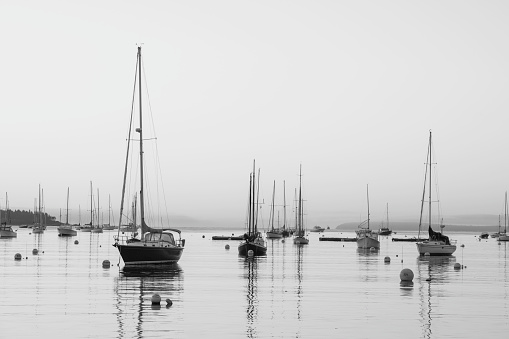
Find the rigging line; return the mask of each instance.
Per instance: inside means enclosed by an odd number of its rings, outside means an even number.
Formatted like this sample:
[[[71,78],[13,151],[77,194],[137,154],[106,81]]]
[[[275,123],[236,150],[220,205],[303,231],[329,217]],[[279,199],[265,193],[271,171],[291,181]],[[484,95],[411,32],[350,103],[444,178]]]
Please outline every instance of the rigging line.
[[[119,216],[119,220],[118,237],[120,234],[120,229],[122,221],[122,217],[124,205],[125,191],[125,181],[126,183],[128,165],[130,145],[130,141],[128,141],[127,149],[126,154],[126,158],[124,171],[123,186],[122,193],[120,211]],[[131,109],[129,128],[128,136],[128,140],[132,139],[131,138],[132,126],[133,121],[134,109],[136,93],[136,82],[138,69],[140,61],[140,56],[138,52],[136,62],[134,82]]]

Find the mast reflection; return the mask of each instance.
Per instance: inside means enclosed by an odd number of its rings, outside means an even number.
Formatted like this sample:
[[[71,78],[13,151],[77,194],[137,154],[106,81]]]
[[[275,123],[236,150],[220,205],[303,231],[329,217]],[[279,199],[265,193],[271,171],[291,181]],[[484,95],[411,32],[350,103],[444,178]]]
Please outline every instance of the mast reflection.
[[[183,286],[183,272],[181,268],[177,263],[169,265],[129,267],[124,267],[116,278],[115,291],[117,298],[116,307],[117,311],[118,333],[118,338],[142,338],[151,336],[146,332],[157,331],[158,327],[151,326],[143,327],[144,323],[155,324],[158,320],[159,312],[163,312],[162,307],[158,305],[151,305],[151,298],[154,293],[160,294],[161,300],[161,305],[166,305],[165,299],[169,298],[178,305],[178,301],[182,300]],[[179,325],[183,323],[182,312],[173,311],[171,317],[166,320]],[[178,326],[173,334],[178,336]],[[175,304],[171,308],[176,308]],[[168,333],[170,338],[172,333]]]
[[[439,296],[438,283],[443,283],[445,282],[450,270],[450,266],[454,265],[456,257],[452,256],[439,257],[435,256],[420,256],[417,260],[419,288],[420,308],[419,314],[421,319],[422,334],[423,338],[431,338],[432,334],[432,321],[433,317],[432,310],[435,299]],[[432,290],[432,285],[438,286]]]
[[[245,270],[247,268],[247,307],[246,311],[247,317],[247,326],[246,333],[248,338],[257,338],[256,326],[256,322],[258,313],[257,305],[258,307],[257,286],[257,275],[258,263],[256,258],[249,258],[244,261]]]

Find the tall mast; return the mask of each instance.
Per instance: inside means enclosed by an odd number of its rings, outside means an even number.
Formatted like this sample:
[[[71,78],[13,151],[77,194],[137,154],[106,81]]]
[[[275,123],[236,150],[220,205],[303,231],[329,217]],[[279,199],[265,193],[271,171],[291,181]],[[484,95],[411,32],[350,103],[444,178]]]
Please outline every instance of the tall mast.
[[[253,203],[252,212],[252,217],[253,225],[252,230],[253,234],[256,234],[257,230],[257,221],[256,216],[257,218],[257,213],[255,214],[257,211],[258,206],[255,207],[255,196],[256,192],[255,187],[256,183],[255,164],[255,160],[253,160],[253,165],[252,184],[252,205]]]
[[[97,189],[98,198],[96,199],[98,200],[97,207],[97,226],[99,229],[100,225],[100,213],[99,196],[99,189]]]
[[[42,222],[41,207],[41,192],[40,183],[39,185],[39,200],[38,198],[39,206],[39,226],[42,226]]]
[[[367,228],[369,231],[370,227],[370,219],[369,202],[369,185],[367,185],[367,208],[368,212],[367,221]]]
[[[429,145],[429,194],[429,227],[431,227],[432,221],[432,217],[431,213],[432,207],[432,153],[432,135],[430,130]]]
[[[90,211],[91,215],[90,220],[90,225],[92,228],[93,222],[93,196],[92,181],[90,181],[90,199]]]
[[[274,211],[275,207],[274,203],[275,195],[275,181],[274,179],[273,186],[273,190],[272,203],[271,224],[271,229],[273,232],[274,228]]]
[[[69,194],[69,188],[68,186],[67,195],[67,199],[66,214],[66,225],[70,224],[68,222],[68,212],[69,208],[68,210]]]
[[[303,236],[302,224],[302,205],[301,186],[301,176],[302,178],[301,171],[302,165],[300,165],[299,180],[299,191],[298,210],[298,236]]]
[[[284,188],[283,190],[284,196],[284,203],[283,201],[284,205],[283,204],[284,215],[283,230],[287,229],[286,228],[286,202],[285,185],[285,181],[283,182],[284,186],[283,184]]]
[[[505,193],[505,209],[504,226],[504,233],[508,232],[507,231],[507,217],[508,209],[507,194],[507,190]]]
[[[140,204],[141,224],[142,234],[145,230],[144,207],[144,176],[143,167],[144,169],[143,160],[143,137],[142,128],[143,130],[142,121],[143,123],[142,114],[142,88],[141,84],[142,80],[141,75],[142,62],[141,53],[141,46],[138,46],[138,57],[139,67],[138,72],[139,80],[138,85],[139,83],[139,128],[136,129],[140,136]]]

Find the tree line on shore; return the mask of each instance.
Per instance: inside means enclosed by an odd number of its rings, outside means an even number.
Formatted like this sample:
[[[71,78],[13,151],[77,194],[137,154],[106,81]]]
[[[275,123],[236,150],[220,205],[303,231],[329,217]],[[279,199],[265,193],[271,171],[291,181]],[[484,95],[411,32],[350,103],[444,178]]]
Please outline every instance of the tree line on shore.
[[[30,225],[38,222],[39,218],[39,213],[34,213],[33,211],[17,210],[12,210],[0,210],[1,216],[1,222],[6,223],[10,225]],[[41,213],[41,216],[45,225],[54,226],[58,226],[62,223],[56,220],[56,217],[50,215],[44,212],[45,213]]]

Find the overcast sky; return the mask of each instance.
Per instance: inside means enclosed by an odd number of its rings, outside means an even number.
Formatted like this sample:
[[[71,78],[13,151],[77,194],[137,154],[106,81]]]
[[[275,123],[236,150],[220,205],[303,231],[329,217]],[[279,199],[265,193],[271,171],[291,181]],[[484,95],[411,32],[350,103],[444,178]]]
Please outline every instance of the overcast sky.
[[[444,223],[458,215],[490,214],[496,216],[504,211],[504,193],[509,187],[508,133],[509,121],[509,3],[505,1],[161,1],[0,1],[0,29],[2,37],[0,96],[1,106],[0,204],[4,209],[7,191],[11,208],[33,209],[39,183],[44,189],[46,209],[54,214],[66,207],[66,191],[70,188],[70,207],[75,218],[80,205],[83,215],[89,205],[90,181],[100,190],[103,211],[107,211],[107,196],[111,195],[113,208],[118,214],[136,58],[136,43],[143,43],[143,56],[169,213],[175,223],[243,227],[253,158],[261,170],[261,193],[267,205],[271,198],[273,183],[276,179],[276,204],[282,204],[284,179],[289,215],[301,165],[307,225],[333,226],[366,218],[366,187],[369,183],[371,218],[384,219],[387,202],[392,219],[418,220],[429,129],[433,134]]]

